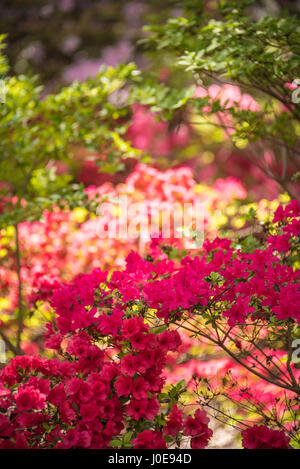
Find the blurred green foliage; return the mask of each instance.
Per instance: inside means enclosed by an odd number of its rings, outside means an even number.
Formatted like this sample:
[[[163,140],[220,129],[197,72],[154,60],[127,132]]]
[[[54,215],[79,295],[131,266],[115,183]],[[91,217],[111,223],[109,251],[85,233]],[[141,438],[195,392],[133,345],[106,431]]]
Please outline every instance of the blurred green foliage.
[[[293,101],[291,86],[300,75],[300,22],[298,16],[262,16],[256,20],[245,9],[253,4],[253,0],[235,1],[220,1],[215,9],[205,9],[203,2],[191,0],[185,4],[185,11],[182,16],[172,17],[163,25],[151,25],[144,28],[148,36],[141,41],[155,59],[158,50],[168,58],[168,66],[185,74],[187,83],[193,83],[206,89],[212,84],[239,86],[243,93],[247,93],[256,100],[258,107],[254,110],[241,107],[239,102],[225,100],[218,96],[211,101],[209,96],[189,100],[188,105],[192,104],[198,116],[213,116],[217,124],[226,132],[227,136],[238,150],[243,150],[247,147],[245,152],[258,167],[293,195],[290,185],[300,165],[299,141],[300,131],[299,123],[300,115],[300,103]],[[277,166],[281,167],[281,175],[276,174],[264,160],[262,149],[271,151],[275,156]],[[291,166],[294,174],[288,174],[286,166]],[[231,121],[228,126],[228,115]]]
[[[69,176],[56,174],[55,169],[50,167],[49,163],[57,161],[68,162],[73,156],[72,148],[81,146],[90,151],[97,151],[101,148],[106,155],[102,165],[115,172],[123,157],[137,156],[139,152],[133,148],[123,138],[126,128],[122,120],[127,119],[131,111],[127,102],[121,103],[117,98],[117,93],[134,83],[139,73],[133,64],[119,66],[114,69],[110,67],[103,67],[95,78],[87,80],[83,83],[75,82],[58,93],[41,96],[42,89],[33,78],[22,76],[5,76],[3,80],[6,92],[5,101],[0,107],[0,136],[1,142],[0,171],[2,184],[1,189],[2,199],[7,197],[8,208],[0,217],[0,225],[15,224],[25,219],[31,219],[40,214],[43,209],[48,207],[54,202],[62,204],[66,202],[73,207],[72,199],[78,202],[88,199],[83,192],[83,187],[71,186]],[[14,195],[17,199],[17,203],[11,199]],[[1,55],[0,63],[5,63]]]

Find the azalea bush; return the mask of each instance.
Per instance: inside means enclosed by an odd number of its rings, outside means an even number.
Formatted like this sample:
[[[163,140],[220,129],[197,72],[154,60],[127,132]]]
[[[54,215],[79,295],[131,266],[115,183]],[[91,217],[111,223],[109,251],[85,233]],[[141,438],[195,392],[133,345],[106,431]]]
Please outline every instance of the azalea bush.
[[[295,349],[298,343],[299,331],[299,270],[292,267],[299,254],[299,202],[293,201],[284,209],[280,206],[274,217],[276,231],[258,248],[250,249],[245,245],[234,250],[230,240],[218,239],[204,244],[206,256],[200,263],[198,257],[187,262],[171,279],[161,280],[163,284],[160,290],[154,282],[147,291],[151,298],[150,305],[162,309],[171,322],[179,325],[195,337],[207,343],[211,343],[225,352],[229,360],[209,366],[192,363],[188,370],[193,376],[191,387],[201,404],[208,407],[216,417],[238,428],[245,428],[253,418],[271,426],[285,429],[291,436],[296,448],[299,444],[299,366]],[[237,413],[233,413],[228,401],[232,403]],[[172,296],[166,298],[166,292],[172,292]],[[182,297],[187,298],[187,302],[182,302]]]
[[[56,350],[62,358],[49,360],[36,357],[17,357],[3,371],[1,378],[1,408],[6,411],[1,414],[1,448],[25,448],[29,447],[50,448],[105,448],[109,447],[140,448],[166,448],[166,444],[178,444],[182,438],[192,437],[191,443],[194,448],[205,447],[212,433],[208,426],[208,419],[203,411],[197,410],[194,417],[183,418],[183,412],[177,408],[177,402],[184,389],[184,383],[179,383],[167,394],[162,393],[163,383],[162,372],[168,351],[175,350],[181,342],[178,332],[151,328],[137,309],[118,298],[113,279],[107,283],[107,273],[95,269],[91,274],[78,276],[72,283],[57,290],[52,300],[58,317],[54,328],[49,323],[46,346]],[[168,261],[157,268],[157,275],[168,268]],[[117,280],[121,272],[117,272],[114,276]]]
[[[279,232],[268,237],[265,246],[249,251],[230,247],[232,242],[225,239],[204,243],[204,256],[184,257],[179,267],[162,254],[158,259],[146,260],[133,253],[128,256],[126,270],[114,272],[111,277],[96,268],[91,274],[79,275],[73,282],[55,290],[51,302],[57,317],[56,321],[48,325],[45,347],[56,350],[61,359],[44,359],[37,356],[16,358],[1,372],[2,447],[36,447],[59,448],[86,447],[103,448],[107,447],[164,448],[168,445],[180,447],[181,441],[188,437],[192,448],[204,448],[212,435],[205,412],[197,408],[194,416],[185,416],[180,407],[180,399],[186,388],[185,382],[179,382],[167,392],[163,392],[164,381],[162,373],[166,364],[166,354],[177,349],[180,344],[180,337],[174,326],[188,330],[195,337],[203,337],[222,349],[250,373],[284,391],[281,399],[276,395],[272,404],[265,405],[246,388],[240,397],[242,407],[258,401],[261,407],[256,406],[256,419],[265,424],[256,429],[246,419],[241,422],[244,448],[288,448],[290,444],[299,445],[298,411],[299,407],[299,372],[291,360],[291,342],[298,330],[300,297],[296,282],[300,274],[289,265],[299,238],[300,204],[294,200],[284,210],[281,205],[276,211],[274,222],[279,225]],[[195,393],[202,406],[214,407],[214,396],[208,397],[198,386],[196,377],[191,377],[195,382]],[[230,399],[237,391],[233,385],[228,393]],[[293,315],[287,298],[293,298]],[[280,349],[287,360],[280,359]],[[208,391],[214,392],[207,381]]]
[[[45,209],[40,220],[19,223],[19,241],[22,258],[20,269],[23,296],[26,302],[23,307],[23,326],[21,347],[28,352],[28,333],[32,345],[32,338],[41,336],[41,319],[47,312],[38,307],[38,301],[45,301],[62,280],[69,280],[76,274],[87,272],[98,265],[101,256],[101,268],[117,268],[124,266],[126,257],[133,248],[142,254],[146,254],[150,242],[143,238],[140,228],[133,237],[128,233],[121,237],[110,236],[108,231],[101,234],[108,227],[121,224],[122,213],[118,213],[119,209],[118,200],[122,197],[126,197],[129,205],[143,202],[146,212],[150,213],[151,207],[159,207],[161,213],[171,211],[176,203],[182,210],[187,203],[203,205],[204,228],[206,235],[214,235],[222,230],[233,231],[238,227],[247,226],[247,221],[244,216],[253,205],[245,204],[246,190],[240,182],[234,178],[218,179],[213,186],[209,187],[197,184],[190,168],[170,169],[164,172],[143,164],[138,164],[123,183],[115,185],[108,183],[95,187],[89,186],[84,190],[89,204],[98,204],[97,214],[89,212],[86,207],[80,207],[67,211],[56,207],[51,211]],[[0,293],[3,323],[0,330],[2,335],[6,334],[11,343],[9,347],[10,351],[16,346],[16,323],[15,312],[18,307],[18,283],[15,250],[15,228],[10,227],[1,231],[1,268]],[[164,239],[165,246],[172,244],[171,250],[176,258],[179,249],[197,249],[201,240],[199,234],[193,232],[192,219],[190,225],[185,227],[185,231],[177,232],[172,228],[172,239]],[[258,210],[258,220],[265,221],[271,217],[272,212],[279,202],[275,200]]]

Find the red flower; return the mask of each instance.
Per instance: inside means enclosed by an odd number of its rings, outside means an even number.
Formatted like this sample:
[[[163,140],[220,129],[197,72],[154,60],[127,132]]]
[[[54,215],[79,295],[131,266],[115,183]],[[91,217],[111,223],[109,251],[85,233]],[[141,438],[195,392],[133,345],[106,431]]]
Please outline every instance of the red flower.
[[[57,405],[61,404],[66,400],[66,396],[65,387],[63,383],[60,383],[51,390],[48,396],[48,399],[52,404]]]
[[[147,381],[144,378],[140,377],[136,379],[135,379],[133,383],[132,390],[133,388],[133,396],[134,398],[139,400],[143,399],[147,399],[148,395],[149,385]]]
[[[132,440],[132,442],[134,449],[165,449],[166,447],[166,443],[164,439],[160,433],[156,431],[155,431],[146,430],[141,433],[137,435],[137,438]]]
[[[140,332],[141,333],[136,334],[130,338],[131,344],[133,348],[139,350],[143,350],[147,348],[150,342],[151,340],[154,345],[155,343],[156,336],[155,335],[153,339],[150,334],[148,334],[146,335]]]
[[[126,414],[131,417],[135,420],[139,420],[140,418],[144,418],[146,409],[148,405],[148,401],[144,400],[142,400],[132,399],[130,403],[127,406],[126,410]]]
[[[144,414],[146,419],[151,420],[155,419],[154,418],[157,414],[159,410],[160,406],[160,405],[156,397],[154,397],[148,401],[147,407]]]
[[[126,374],[131,377],[132,377],[136,374],[137,370],[136,361],[135,357],[129,354],[125,356],[121,359],[121,361],[120,365],[121,371],[125,374]]]
[[[122,333],[125,338],[128,338],[133,336],[141,332],[145,332],[148,330],[148,326],[144,323],[142,319],[138,318],[129,318],[131,319],[126,319],[123,321],[122,328]]]
[[[249,449],[290,449],[289,443],[290,439],[286,436],[283,430],[274,430],[267,427],[263,425],[256,425],[243,431],[242,432],[242,444],[244,448]]]
[[[42,393],[37,389],[32,386],[28,386],[26,387],[19,387],[17,394],[15,395],[15,399],[18,410],[23,411],[31,410],[36,409],[40,410],[46,407],[46,395]]]
[[[182,428],[182,421],[183,413],[179,408],[178,410],[177,404],[173,405],[171,413],[169,414],[167,424],[164,429],[164,433],[167,435],[176,436]]]
[[[188,436],[192,436],[191,445],[192,449],[202,449],[206,447],[213,433],[211,429],[208,427],[209,419],[206,414],[204,410],[197,409],[194,418],[188,416],[185,420],[183,424],[184,434]]]
[[[163,351],[174,351],[181,345],[181,341],[179,333],[176,331],[165,331],[158,335],[158,337],[159,345]]]
[[[270,246],[275,250],[279,252],[287,252],[290,248],[289,240],[291,235],[287,234],[282,234],[284,235],[270,236],[267,241]]]
[[[131,378],[127,376],[121,375],[116,381],[114,385],[115,388],[118,395],[119,396],[128,396],[132,391],[132,384],[133,386],[132,378]]]

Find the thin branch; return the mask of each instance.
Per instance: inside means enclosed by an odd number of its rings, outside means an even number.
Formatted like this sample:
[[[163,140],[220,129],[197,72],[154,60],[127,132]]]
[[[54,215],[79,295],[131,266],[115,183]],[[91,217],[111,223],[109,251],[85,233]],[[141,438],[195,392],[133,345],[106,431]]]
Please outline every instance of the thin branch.
[[[16,348],[3,331],[0,330],[0,336],[5,343],[8,348],[15,354],[13,355],[18,355],[19,353],[18,349]]]
[[[23,329],[23,301],[22,290],[21,267],[21,257],[19,239],[19,226],[17,223],[15,226],[15,234],[16,256],[17,273],[18,281],[18,321],[17,344],[17,349],[19,355],[21,352],[21,336]]]

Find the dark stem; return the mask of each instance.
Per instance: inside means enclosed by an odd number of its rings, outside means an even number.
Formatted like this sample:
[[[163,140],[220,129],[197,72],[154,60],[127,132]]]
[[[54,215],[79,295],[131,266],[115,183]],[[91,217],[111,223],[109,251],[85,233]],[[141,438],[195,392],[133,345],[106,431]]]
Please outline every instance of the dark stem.
[[[187,327],[180,323],[174,322],[178,326],[191,332],[196,336],[201,336],[205,338],[209,341],[213,343],[221,348],[234,360],[249,371],[251,373],[264,380],[281,388],[286,389],[300,395],[300,390],[299,386],[286,385],[275,380],[255,370],[249,366],[242,360],[240,359],[232,352],[220,341],[215,339],[211,336],[201,331],[194,330],[188,327]]]
[[[21,336],[23,329],[23,302],[22,291],[21,268],[21,257],[19,239],[19,227],[17,223],[15,226],[15,234],[16,256],[17,275],[18,279],[18,321],[17,344],[17,353],[21,355]]]
[[[13,355],[17,355],[19,354],[18,350],[9,339],[4,332],[0,330],[0,335],[1,339],[2,339],[9,350],[15,354]]]

